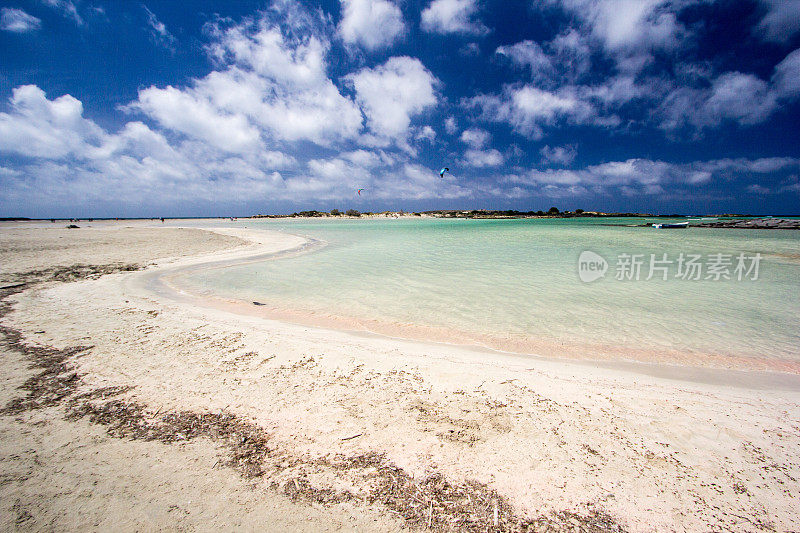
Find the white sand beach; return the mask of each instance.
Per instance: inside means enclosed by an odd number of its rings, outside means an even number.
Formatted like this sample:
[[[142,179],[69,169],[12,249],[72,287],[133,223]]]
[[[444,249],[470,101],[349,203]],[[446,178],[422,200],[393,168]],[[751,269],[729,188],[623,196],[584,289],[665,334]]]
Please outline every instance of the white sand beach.
[[[390,531],[406,528],[438,530],[733,531],[800,531],[800,380],[789,374],[702,372],[555,360],[294,324],[263,317],[258,308],[202,300],[170,284],[169,274],[182,269],[302,249],[304,238],[265,230],[162,228],[143,222],[102,222],[67,231],[62,225],[10,223],[0,226],[0,278],[3,288],[0,444],[0,529],[59,530],[221,529]],[[137,264],[143,269],[118,271],[117,264]],[[76,269],[74,265],[100,265],[103,269]]]

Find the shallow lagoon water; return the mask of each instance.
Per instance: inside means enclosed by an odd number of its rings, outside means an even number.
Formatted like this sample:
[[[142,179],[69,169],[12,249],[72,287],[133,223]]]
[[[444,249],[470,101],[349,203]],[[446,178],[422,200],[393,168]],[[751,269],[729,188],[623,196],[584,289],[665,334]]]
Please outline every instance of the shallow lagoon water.
[[[663,230],[627,226],[644,223],[645,219],[552,219],[484,220],[403,218],[360,220],[247,220],[244,225],[285,231],[323,241],[326,245],[296,256],[191,273],[181,282],[197,292],[248,301],[260,301],[271,309],[307,319],[335,318],[351,329],[363,329],[396,335],[481,345],[513,351],[559,355],[559,351],[590,358],[626,358],[628,353],[638,359],[686,363],[694,357],[720,357],[800,363],[800,231],[707,229]],[[578,256],[589,249],[609,262],[605,276],[588,284],[578,276]],[[679,254],[700,254],[703,268],[701,281],[676,277]],[[640,279],[616,280],[621,254],[642,255]],[[706,279],[711,255],[730,256],[731,264],[725,269],[732,279]],[[735,269],[739,253],[744,253],[750,268],[754,254],[761,254],[756,281],[752,272],[738,281]],[[661,260],[667,253],[667,281],[659,270],[648,280],[651,253]]]

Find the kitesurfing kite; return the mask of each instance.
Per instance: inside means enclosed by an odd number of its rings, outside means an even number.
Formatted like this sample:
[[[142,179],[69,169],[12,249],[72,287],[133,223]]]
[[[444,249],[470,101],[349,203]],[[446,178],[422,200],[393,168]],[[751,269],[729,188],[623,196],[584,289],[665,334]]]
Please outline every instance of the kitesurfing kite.
[[[362,188],[360,189],[358,189],[357,192],[359,196],[362,194],[360,193],[366,189]]]
[[[439,171],[440,177],[441,178],[443,178],[445,173],[445,172],[449,172],[449,168],[445,167]]]

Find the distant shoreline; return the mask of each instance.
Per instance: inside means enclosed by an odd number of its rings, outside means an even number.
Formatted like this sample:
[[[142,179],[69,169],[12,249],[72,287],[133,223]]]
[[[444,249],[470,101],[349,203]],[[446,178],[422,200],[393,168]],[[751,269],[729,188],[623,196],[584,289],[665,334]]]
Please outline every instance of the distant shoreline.
[[[740,214],[704,214],[700,215],[639,213],[627,212],[607,212],[578,210],[572,211],[560,211],[553,208],[549,211],[487,210],[436,210],[409,212],[403,211],[361,212],[351,210],[342,213],[335,210],[329,212],[313,210],[282,214],[254,215],[248,218],[377,218],[419,217],[438,218],[504,219],[534,218],[532,219],[573,218],[680,218],[703,217],[728,218],[738,219],[745,218],[755,218],[794,217],[798,215],[762,215]]]
[[[338,210],[326,211],[313,210],[279,214],[260,214],[243,216],[162,217],[167,220],[227,220],[273,218],[424,218],[514,219],[529,218],[536,219],[581,218],[702,218],[735,219],[757,219],[800,218],[800,215],[790,214],[757,215],[753,214],[666,214],[619,212],[606,212],[578,210],[574,211],[559,211],[555,213],[541,211],[489,210],[455,210],[401,211],[361,212],[352,210],[335,214]],[[24,217],[0,217],[0,222],[79,222],[112,221],[160,221],[161,217],[44,217],[40,218]]]

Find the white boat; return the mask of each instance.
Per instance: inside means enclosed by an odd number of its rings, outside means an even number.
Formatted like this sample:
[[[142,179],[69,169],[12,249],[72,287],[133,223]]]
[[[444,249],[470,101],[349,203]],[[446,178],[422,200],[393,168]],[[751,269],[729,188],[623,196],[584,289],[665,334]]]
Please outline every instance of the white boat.
[[[688,228],[688,222],[679,222],[677,223],[653,223],[651,227],[658,229],[669,229]]]

